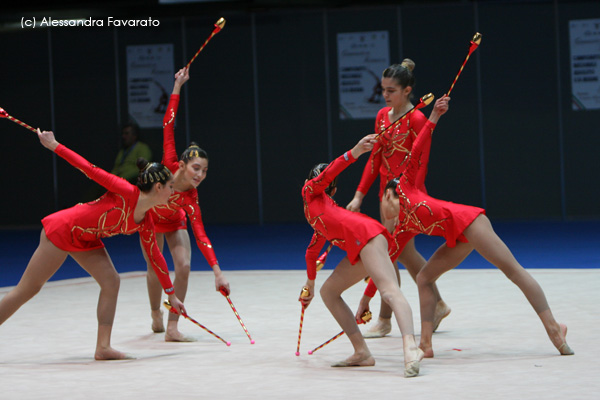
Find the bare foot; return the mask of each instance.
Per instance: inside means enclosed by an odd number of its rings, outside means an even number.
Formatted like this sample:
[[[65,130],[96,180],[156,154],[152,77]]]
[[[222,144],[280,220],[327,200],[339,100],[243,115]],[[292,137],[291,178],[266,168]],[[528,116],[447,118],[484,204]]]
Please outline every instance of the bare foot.
[[[559,351],[561,355],[575,355],[574,351],[570,348],[566,341],[567,327],[565,324],[560,324],[561,336],[562,342],[563,343],[556,347]]]
[[[370,353],[366,354],[355,354],[343,361],[338,362],[331,365],[331,367],[353,367],[374,366],[375,364],[375,360]]]
[[[163,320],[163,311],[160,309],[156,310],[152,310],[151,313],[152,321],[152,325],[151,327],[153,332],[158,333],[166,332],[165,331]]]
[[[364,333],[363,336],[365,338],[380,338],[385,336],[391,332],[391,318],[385,318],[379,317],[377,323]]]
[[[198,341],[194,338],[183,334],[177,330],[168,330],[165,335],[165,341],[168,342],[193,342]]]
[[[133,356],[116,350],[111,347],[106,348],[97,348],[95,354],[95,359],[100,361],[105,360],[115,360],[136,359]]]
[[[421,344],[420,343],[419,348],[423,353],[423,357],[421,358],[434,358],[434,353],[431,345],[425,345]]]
[[[443,300],[439,300],[436,305],[433,324],[434,327],[433,332],[434,332],[438,329],[440,322],[450,314],[451,310]]]

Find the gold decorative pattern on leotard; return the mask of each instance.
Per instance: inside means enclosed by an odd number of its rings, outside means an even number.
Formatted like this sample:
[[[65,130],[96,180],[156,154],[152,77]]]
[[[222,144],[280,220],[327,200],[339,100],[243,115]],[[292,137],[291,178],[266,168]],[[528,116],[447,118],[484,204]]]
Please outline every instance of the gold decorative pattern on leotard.
[[[131,207],[127,207],[125,199],[120,194],[113,194],[117,197],[120,203],[105,212],[100,216],[96,227],[89,227],[85,228],[80,226],[73,226],[71,229],[72,242],[83,237],[85,235],[91,235],[97,239],[114,236],[120,234],[131,234],[139,230],[139,226],[130,229],[128,226],[128,220],[132,213]],[[116,221],[110,225],[107,224],[109,213],[117,213],[118,216]]]
[[[88,179],[93,180],[85,171],[78,167],[74,167],[77,169],[85,175]],[[89,166],[93,169],[98,168],[97,166],[93,164],[88,162]]]
[[[171,117],[169,121],[163,125],[163,129],[174,121],[175,117],[175,113],[173,108],[170,109],[171,113]]]
[[[162,258],[162,254],[156,243],[154,236],[154,231],[150,230],[144,230],[140,237],[144,245],[144,249],[149,249],[149,254],[147,254],[148,258],[152,263],[156,270],[160,271],[164,276],[169,274],[168,270],[164,270],[155,260],[159,257],[155,254],[159,253]]]
[[[323,213],[313,217],[310,214],[307,198],[308,194],[305,192],[309,192],[312,196],[314,192],[313,184],[319,183],[323,180],[325,176],[324,171],[331,167],[331,162],[319,175],[319,177],[313,178],[312,182],[304,187],[303,201],[305,218],[318,235],[326,236],[322,232],[328,233],[327,227],[321,217]],[[341,247],[345,244],[345,240],[341,239],[328,239],[332,244]],[[329,199],[337,206],[337,203],[329,195]],[[317,227],[318,222],[320,227]]]
[[[158,212],[156,214],[158,217],[158,223],[163,223],[167,222],[169,218],[173,216],[178,212],[181,207],[178,202],[182,197],[181,192],[174,192],[169,198],[166,204],[163,204],[155,206],[155,210],[164,210],[170,212],[170,213],[166,218]]]
[[[200,217],[196,212],[195,208],[190,204],[189,204],[185,206],[185,208],[186,212],[192,223],[192,224]],[[199,239],[200,238],[196,237],[196,241],[201,244],[207,247],[208,248],[212,248],[212,245]]]
[[[313,218],[310,214],[308,203],[306,199],[307,194],[305,193],[303,197],[304,209],[305,217],[308,222],[314,230],[318,232],[320,229],[316,227],[319,222],[321,227],[327,232],[327,228],[325,224],[321,218],[322,213],[314,217]],[[311,196],[314,192],[312,185],[305,185],[305,192],[309,192],[310,192]]]
[[[424,225],[417,215],[417,210],[420,208],[424,208],[428,210],[430,215],[433,216],[433,212],[429,206],[426,200],[412,205],[410,200],[402,190],[399,184],[397,191],[399,198],[400,209],[403,213],[404,217],[402,221],[399,221],[399,225],[405,228],[403,231],[409,232],[422,233],[427,235],[431,235],[434,229],[439,228],[445,230],[442,224],[446,219],[446,218],[436,221],[428,226]]]
[[[389,159],[393,157],[396,152],[404,153],[404,160],[398,165],[402,165],[406,161],[406,157],[410,151],[407,147],[406,141],[409,136],[414,133],[410,127],[410,120],[406,119],[407,132],[399,132],[403,124],[402,122],[394,122],[395,126],[390,133],[387,132],[380,136],[379,140],[381,145],[373,154],[371,158],[371,173],[377,173],[374,170],[374,157],[380,156],[383,164],[387,171],[388,177],[395,175],[389,162]],[[380,133],[386,130],[385,121],[385,116],[380,121]]]

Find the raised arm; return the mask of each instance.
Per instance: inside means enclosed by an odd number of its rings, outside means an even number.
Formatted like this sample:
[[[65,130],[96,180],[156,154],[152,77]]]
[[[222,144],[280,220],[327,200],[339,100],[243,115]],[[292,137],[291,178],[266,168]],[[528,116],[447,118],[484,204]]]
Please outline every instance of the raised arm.
[[[169,167],[177,163],[178,159],[175,146],[174,133],[174,125],[180,98],[180,91],[183,84],[189,80],[189,71],[186,67],[176,72],[174,85],[172,93],[163,121],[163,164]]]
[[[409,161],[404,172],[404,177],[410,182],[418,188],[423,188],[427,172],[427,167],[430,153],[431,139],[433,132],[440,117],[448,111],[448,103],[450,98],[445,95],[437,100],[430,116],[428,120],[423,127],[413,145]]]
[[[311,180],[309,184],[313,194],[317,194],[323,192],[338,175],[361,155],[372,150],[375,143],[375,134],[370,134],[360,139],[360,140],[353,148],[342,155],[329,164],[319,175]]]
[[[85,174],[88,178],[93,180],[110,191],[122,194],[135,190],[135,187],[124,179],[107,172],[91,163],[78,154],[56,141],[54,134],[50,131],[41,131],[38,129],[37,131],[41,144],[55,153]]]

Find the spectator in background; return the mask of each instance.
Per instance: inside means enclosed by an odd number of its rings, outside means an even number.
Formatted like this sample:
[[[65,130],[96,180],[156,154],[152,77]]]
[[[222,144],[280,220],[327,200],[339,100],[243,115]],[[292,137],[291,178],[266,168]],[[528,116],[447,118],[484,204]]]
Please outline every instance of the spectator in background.
[[[112,174],[122,177],[131,183],[135,183],[137,179],[139,171],[137,165],[137,159],[141,157],[147,160],[152,160],[152,153],[149,146],[139,140],[140,136],[140,129],[137,124],[130,122],[122,127],[122,145],[117,155],[113,169],[111,171]]]

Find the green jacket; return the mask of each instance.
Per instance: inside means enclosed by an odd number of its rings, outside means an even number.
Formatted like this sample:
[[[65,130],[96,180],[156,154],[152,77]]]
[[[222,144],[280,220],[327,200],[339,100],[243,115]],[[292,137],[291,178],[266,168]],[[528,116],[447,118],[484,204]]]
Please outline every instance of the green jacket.
[[[121,177],[135,184],[139,173],[139,170],[137,166],[137,158],[142,157],[149,161],[152,161],[152,153],[150,148],[147,144],[138,141],[129,148],[120,150],[117,155],[114,166],[111,172],[113,174]]]

